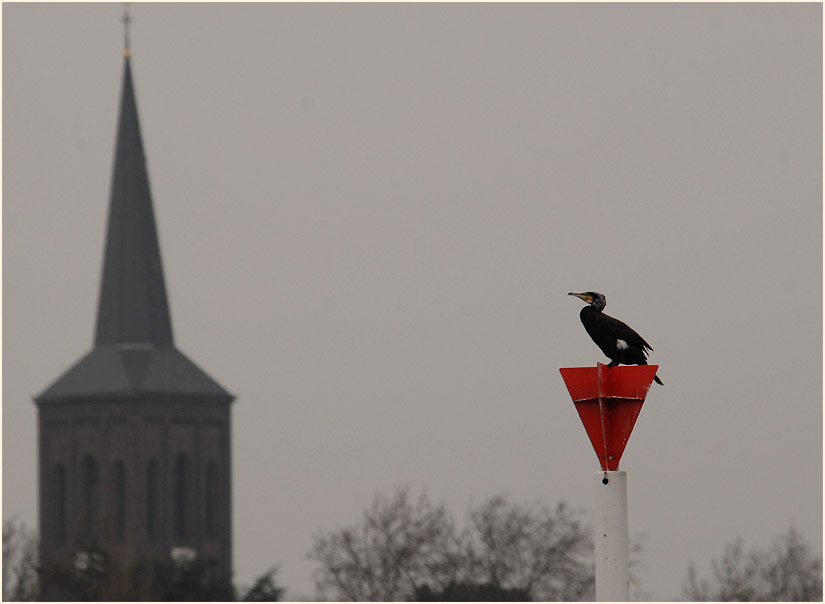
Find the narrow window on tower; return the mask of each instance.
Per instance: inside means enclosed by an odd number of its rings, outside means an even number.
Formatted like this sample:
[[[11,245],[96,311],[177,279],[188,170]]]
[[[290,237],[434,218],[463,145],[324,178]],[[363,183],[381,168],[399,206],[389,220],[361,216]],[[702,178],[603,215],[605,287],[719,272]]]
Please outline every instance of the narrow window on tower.
[[[213,539],[217,537],[218,533],[217,528],[218,486],[217,465],[215,461],[209,461],[206,466],[205,485],[205,511],[206,533],[207,537]]]
[[[187,530],[187,524],[186,520],[187,512],[187,497],[189,465],[188,458],[182,454],[177,457],[175,468],[175,479],[174,483],[175,487],[174,499],[175,503],[175,530],[176,536],[182,538],[186,536]]]
[[[96,536],[96,526],[98,511],[98,469],[95,460],[88,454],[84,459],[82,467],[83,487],[83,503],[86,526],[86,534],[89,541],[88,545],[92,545]]]
[[[53,522],[53,540],[56,546],[61,546],[66,544],[66,505],[67,501],[66,492],[66,474],[65,467],[61,464],[57,464],[53,470],[54,507]]]
[[[146,530],[147,536],[151,539],[157,537],[159,481],[158,462],[153,459],[147,463],[146,480]]]
[[[114,499],[114,533],[117,540],[121,541],[125,538],[126,515],[126,486],[125,467],[123,462],[119,460],[114,465],[113,475]]]

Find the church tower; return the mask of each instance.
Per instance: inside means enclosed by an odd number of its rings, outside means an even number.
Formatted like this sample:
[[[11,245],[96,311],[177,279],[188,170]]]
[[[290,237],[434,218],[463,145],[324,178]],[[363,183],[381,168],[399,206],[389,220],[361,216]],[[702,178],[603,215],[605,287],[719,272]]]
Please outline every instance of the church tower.
[[[94,347],[35,399],[39,418],[39,515],[42,566],[69,570],[87,568],[102,551],[123,569],[140,560],[216,559],[220,573],[231,576],[230,407],[234,397],[179,351],[174,342],[135,97],[129,51],[125,51],[121,99]]]

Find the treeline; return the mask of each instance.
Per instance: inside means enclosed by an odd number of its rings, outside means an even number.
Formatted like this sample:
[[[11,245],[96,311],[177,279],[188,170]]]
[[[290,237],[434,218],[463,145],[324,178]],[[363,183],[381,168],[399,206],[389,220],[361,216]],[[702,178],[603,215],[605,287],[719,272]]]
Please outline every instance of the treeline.
[[[345,528],[315,533],[308,557],[319,564],[313,575],[316,600],[353,601],[584,601],[594,598],[593,542],[586,515],[561,503],[552,508],[541,502],[517,503],[499,494],[469,507],[460,528],[444,503],[433,503],[424,492],[415,498],[403,487],[389,496],[377,495],[360,520]],[[94,553],[84,570],[45,569],[38,566],[38,536],[18,522],[5,521],[3,528],[3,601],[39,601],[58,590],[63,598],[80,601],[109,600],[204,601],[279,601],[284,594],[273,567],[248,586],[237,586],[217,572],[217,565],[207,559],[144,562],[123,570],[103,552]],[[688,567],[679,598],[691,601],[822,601],[822,559],[798,530],[791,528],[765,549],[746,549],[742,538],[723,547],[721,556],[711,561],[711,576],[700,576],[692,562]],[[631,560],[631,575],[643,548],[636,543]]]
[[[87,553],[84,564],[77,568],[43,567],[39,564],[37,536],[20,523],[12,520],[3,522],[3,538],[2,601],[251,601],[279,601],[284,591],[276,582],[276,567],[271,568],[256,579],[251,586],[236,586],[219,568],[217,561],[204,557],[187,560],[141,560],[124,568],[104,550],[92,550]]]

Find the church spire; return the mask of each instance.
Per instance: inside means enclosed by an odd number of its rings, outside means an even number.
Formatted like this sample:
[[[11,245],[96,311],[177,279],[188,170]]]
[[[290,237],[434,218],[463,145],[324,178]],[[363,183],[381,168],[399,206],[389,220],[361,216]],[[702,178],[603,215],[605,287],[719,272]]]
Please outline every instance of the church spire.
[[[177,399],[232,402],[232,396],[175,347],[154,214],[133,86],[129,53],[125,52],[119,120],[117,130],[107,229],[94,348],[35,399],[38,405],[96,400]]]
[[[109,210],[103,272],[99,302],[95,346],[140,344],[164,347],[173,345],[172,330],[147,171],[136,106],[128,48],[125,52],[122,92]]]

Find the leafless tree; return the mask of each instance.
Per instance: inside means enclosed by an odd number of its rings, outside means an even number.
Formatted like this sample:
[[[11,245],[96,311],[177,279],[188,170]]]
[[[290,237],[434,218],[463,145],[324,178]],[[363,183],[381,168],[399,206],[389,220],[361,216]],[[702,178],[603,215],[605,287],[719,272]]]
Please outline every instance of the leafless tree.
[[[391,497],[377,496],[359,525],[316,535],[309,557],[321,563],[314,576],[318,597],[354,601],[397,601],[414,599],[424,594],[474,593],[503,596],[518,594],[535,599],[582,599],[593,593],[592,544],[589,532],[572,512],[561,504],[553,511],[542,504],[515,505],[502,496],[494,497],[469,510],[465,529],[460,532],[443,504],[433,505],[424,493],[413,503],[407,489],[400,489]]]
[[[30,531],[22,522],[12,519],[3,522],[3,554],[2,577],[2,601],[36,601],[40,599],[40,591],[37,571],[39,562],[39,541],[34,531]]]
[[[813,552],[799,531],[792,527],[765,550],[756,549],[746,552],[741,538],[725,546],[722,557],[712,561],[712,579],[700,578],[692,562],[682,589],[686,599],[694,601],[823,601],[822,559]]]
[[[315,536],[310,558],[317,560],[321,565],[315,575],[316,590],[323,596],[355,601],[397,601],[413,593],[418,582],[429,579],[438,585],[447,585],[451,579],[458,577],[463,545],[444,506],[431,504],[424,493],[413,504],[407,489],[399,489],[391,499],[377,495],[370,509],[365,512],[362,524],[331,532],[323,532]]]
[[[474,541],[473,551],[481,566],[483,578],[499,588],[523,590],[536,600],[547,601],[571,601],[592,598],[594,588],[593,545],[590,533],[579,519],[561,502],[552,510],[543,503],[516,504],[499,495],[491,498],[469,511],[471,533]]]

